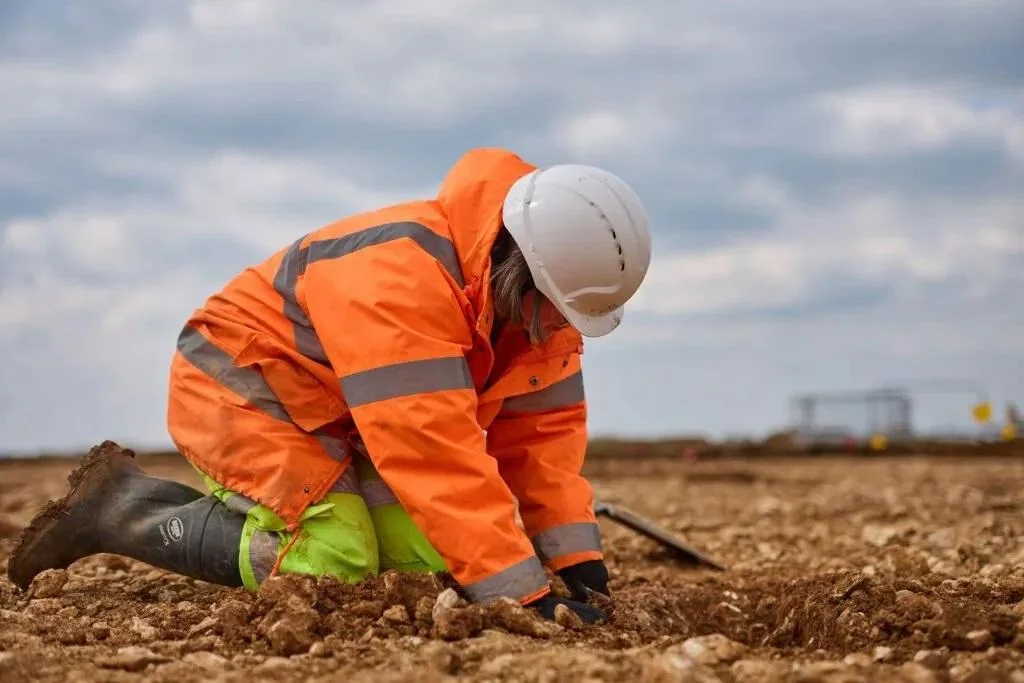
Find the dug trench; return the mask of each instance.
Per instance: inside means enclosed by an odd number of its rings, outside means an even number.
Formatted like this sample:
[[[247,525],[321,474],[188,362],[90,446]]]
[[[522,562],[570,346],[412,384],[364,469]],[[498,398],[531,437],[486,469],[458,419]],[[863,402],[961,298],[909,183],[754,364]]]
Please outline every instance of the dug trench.
[[[632,505],[725,560],[728,571],[692,570],[677,564],[652,542],[603,522],[613,579],[610,623],[586,628],[564,613],[552,624],[509,602],[479,607],[460,600],[446,577],[388,574],[357,585],[290,575],[271,579],[256,595],[172,575],[118,556],[98,555],[40,576],[27,594],[0,580],[0,680],[129,680],[287,679],[330,680],[545,680],[753,681],[762,680],[1012,680],[1024,662],[1024,543],[1016,490],[1005,481],[1022,473],[999,463],[906,463],[747,463],[757,477],[714,477],[715,464],[677,465],[646,474],[622,465],[605,465],[593,475],[599,495]],[[4,568],[17,531],[46,500],[10,487],[0,520],[0,568]],[[32,466],[23,464],[8,471],[31,481]],[[61,488],[51,482],[39,488],[57,496]],[[686,474],[705,474],[689,487]]]

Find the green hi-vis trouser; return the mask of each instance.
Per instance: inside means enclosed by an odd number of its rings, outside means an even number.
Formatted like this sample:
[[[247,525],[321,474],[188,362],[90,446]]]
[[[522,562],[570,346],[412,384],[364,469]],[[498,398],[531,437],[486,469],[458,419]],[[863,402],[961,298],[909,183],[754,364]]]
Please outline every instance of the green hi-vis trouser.
[[[356,457],[345,473],[322,500],[309,507],[301,518],[297,540],[286,528],[286,523],[272,510],[222,486],[200,471],[209,491],[230,508],[246,516],[239,549],[239,567],[244,586],[252,592],[270,575],[279,555],[287,549],[279,567],[279,574],[292,573],[334,577],[352,584],[386,569],[407,572],[438,572],[447,570],[444,561],[408,515],[366,457]]]

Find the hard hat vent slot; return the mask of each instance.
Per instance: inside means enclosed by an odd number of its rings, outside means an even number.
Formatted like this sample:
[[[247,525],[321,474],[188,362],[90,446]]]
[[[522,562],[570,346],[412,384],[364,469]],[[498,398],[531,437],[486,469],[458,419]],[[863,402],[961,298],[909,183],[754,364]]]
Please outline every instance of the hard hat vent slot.
[[[618,239],[615,228],[609,227],[609,231],[614,241],[619,257],[620,272],[624,272],[625,268],[625,261],[623,257],[623,249],[621,244]],[[602,214],[602,216],[607,221],[607,217]]]

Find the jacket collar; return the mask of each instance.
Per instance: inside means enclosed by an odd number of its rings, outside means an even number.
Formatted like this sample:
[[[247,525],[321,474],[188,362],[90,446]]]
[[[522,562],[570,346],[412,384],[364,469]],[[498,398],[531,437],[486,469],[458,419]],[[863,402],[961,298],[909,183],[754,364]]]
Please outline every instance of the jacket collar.
[[[477,315],[489,315],[490,296],[488,284],[491,268],[491,249],[502,225],[502,209],[505,197],[514,181],[538,168],[506,149],[481,147],[470,150],[458,159],[445,176],[436,198],[448,221],[449,228],[462,271],[466,293]]]

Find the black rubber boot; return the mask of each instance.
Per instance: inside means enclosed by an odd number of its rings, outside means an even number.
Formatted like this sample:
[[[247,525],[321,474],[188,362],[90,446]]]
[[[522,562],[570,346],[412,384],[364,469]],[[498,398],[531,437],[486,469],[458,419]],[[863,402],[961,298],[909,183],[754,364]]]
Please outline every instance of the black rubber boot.
[[[119,554],[179,574],[221,585],[236,587],[242,585],[238,562],[239,546],[245,517],[229,509],[217,499],[177,482],[147,476],[137,465],[132,451],[123,449],[111,442],[105,442],[91,450],[78,468],[69,475],[70,492],[62,499],[48,503],[21,534],[8,564],[8,576],[23,590],[27,589],[35,576],[46,569],[67,567],[76,560],[97,553]]]

